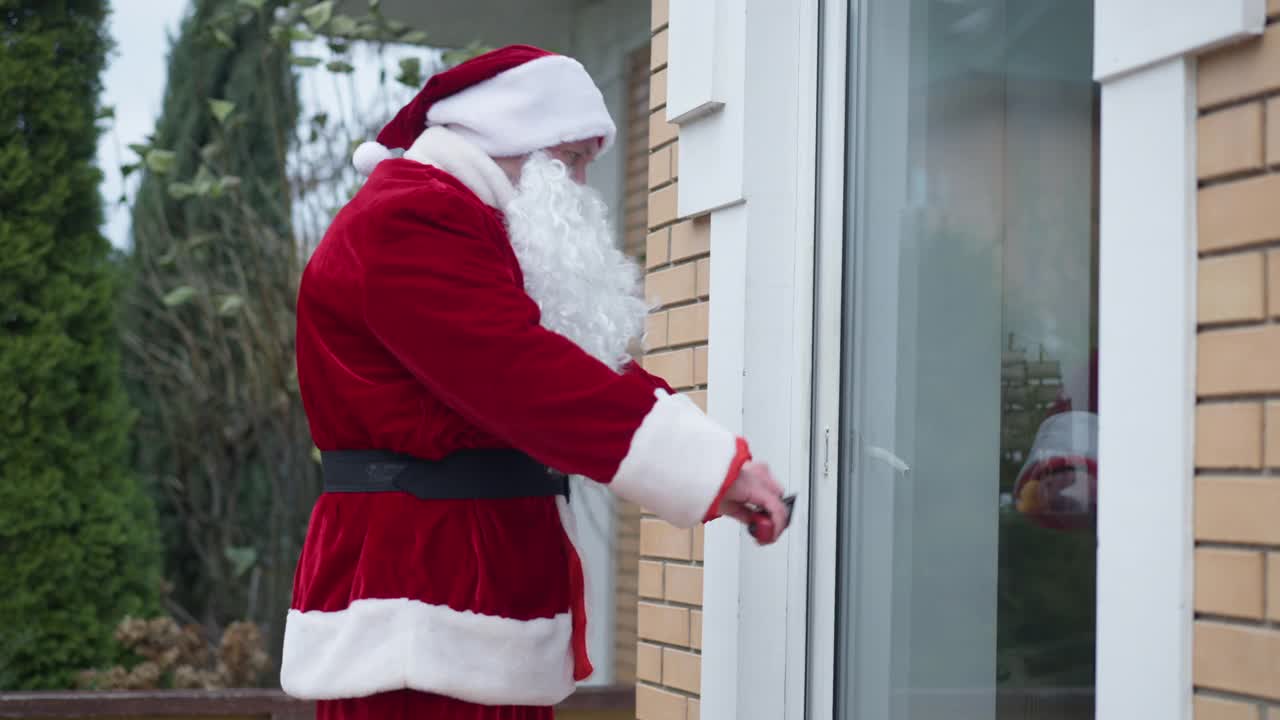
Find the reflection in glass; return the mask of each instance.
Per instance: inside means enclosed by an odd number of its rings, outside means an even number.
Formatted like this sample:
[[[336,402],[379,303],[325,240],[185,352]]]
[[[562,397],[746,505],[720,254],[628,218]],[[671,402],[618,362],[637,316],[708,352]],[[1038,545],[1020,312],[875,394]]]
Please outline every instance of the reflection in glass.
[[[862,0],[850,30],[850,121],[843,410],[841,528],[840,717],[859,720],[959,720],[1091,718],[1093,714],[1096,475],[1096,282],[1097,92],[1091,80],[1092,8],[1091,0]]]

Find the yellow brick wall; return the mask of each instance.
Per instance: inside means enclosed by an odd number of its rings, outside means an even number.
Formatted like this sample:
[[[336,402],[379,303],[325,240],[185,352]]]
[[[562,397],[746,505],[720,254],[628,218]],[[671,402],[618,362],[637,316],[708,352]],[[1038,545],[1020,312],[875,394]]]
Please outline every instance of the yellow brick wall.
[[[677,128],[665,121],[668,0],[653,0],[650,92],[649,96],[648,233],[646,244],[646,297],[659,307],[648,320],[645,366],[706,409],[709,252],[709,226],[706,219],[677,218]],[[679,530],[648,514],[641,519],[638,623],[636,712],[638,720],[698,720],[699,712],[703,530]]]
[[[627,106],[625,122],[625,142],[618,143],[625,149],[625,170],[623,224],[623,249],[633,257],[643,257],[648,231],[647,207],[648,203],[648,145],[650,59],[648,46],[631,53],[627,61]],[[637,606],[638,600],[638,569],[641,509],[634,504],[618,500],[615,506],[615,562],[614,681],[618,684],[633,684],[636,679]]]
[[[1263,37],[1217,51],[1200,58],[1197,93],[1200,113],[1197,123],[1198,225],[1199,242],[1195,518],[1195,563],[1193,672],[1196,720],[1280,720],[1280,286],[1280,23],[1280,0],[1269,0],[1270,23]]]

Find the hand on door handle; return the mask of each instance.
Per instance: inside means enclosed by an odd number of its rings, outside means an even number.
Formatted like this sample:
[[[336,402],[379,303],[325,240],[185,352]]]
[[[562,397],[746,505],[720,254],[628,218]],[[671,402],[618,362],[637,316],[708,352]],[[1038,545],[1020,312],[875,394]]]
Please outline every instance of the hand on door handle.
[[[730,516],[747,526],[753,538],[761,545],[773,544],[789,524],[794,497],[784,497],[784,491],[767,464],[749,461],[744,465],[718,505],[718,514]]]
[[[774,532],[773,521],[768,512],[764,510],[757,510],[754,514],[754,518],[749,525],[749,533],[759,542],[763,543],[765,538],[777,537]],[[786,510],[786,523],[783,530],[789,527],[796,497],[795,493],[781,498]]]

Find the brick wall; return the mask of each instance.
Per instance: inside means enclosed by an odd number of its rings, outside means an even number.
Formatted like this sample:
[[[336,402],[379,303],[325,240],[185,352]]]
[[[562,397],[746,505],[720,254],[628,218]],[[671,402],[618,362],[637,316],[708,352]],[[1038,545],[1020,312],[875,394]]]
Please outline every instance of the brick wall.
[[[646,296],[659,307],[648,320],[645,366],[706,409],[709,255],[709,227],[706,220],[677,218],[677,130],[665,121],[668,0],[652,0],[653,30],[649,105],[648,232],[646,244]],[[641,519],[640,546],[636,709],[638,720],[698,720],[699,712],[703,530],[679,530],[647,514]]]
[[[627,62],[627,100],[625,124],[625,142],[619,143],[626,151],[625,166],[623,226],[623,247],[628,254],[637,258],[644,258],[648,226],[647,212],[648,198],[648,144],[650,60],[649,50],[647,46],[632,53]],[[614,681],[619,684],[633,684],[636,679],[636,661],[639,541],[642,510],[636,505],[617,500],[615,507],[615,566]]]
[[[1280,23],[1280,0],[1268,0],[1269,22],[1265,36],[1201,57],[1198,81],[1198,149],[1199,321],[1196,429],[1194,651],[1195,720],[1280,720]]]

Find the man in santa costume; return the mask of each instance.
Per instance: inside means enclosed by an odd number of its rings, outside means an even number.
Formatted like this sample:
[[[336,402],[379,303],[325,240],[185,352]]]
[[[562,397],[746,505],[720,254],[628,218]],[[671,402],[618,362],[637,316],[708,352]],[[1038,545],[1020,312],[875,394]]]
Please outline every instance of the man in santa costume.
[[[570,522],[567,474],[585,476],[683,529],[726,515],[753,526],[758,543],[773,543],[789,521],[779,485],[766,466],[752,461],[746,441],[707,418],[693,403],[639,367],[627,355],[646,317],[638,268],[615,247],[603,202],[584,185],[586,166],[612,143],[616,133],[600,92],[579,62],[529,46],[497,49],[435,76],[354,159],[366,184],[340,212],[303,273],[297,308],[297,363],[304,406],[324,465],[326,492],[317,500],[299,562],[282,654],[282,687],[294,697],[318,700],[319,718],[543,719],[593,670],[586,649],[583,567]]]

